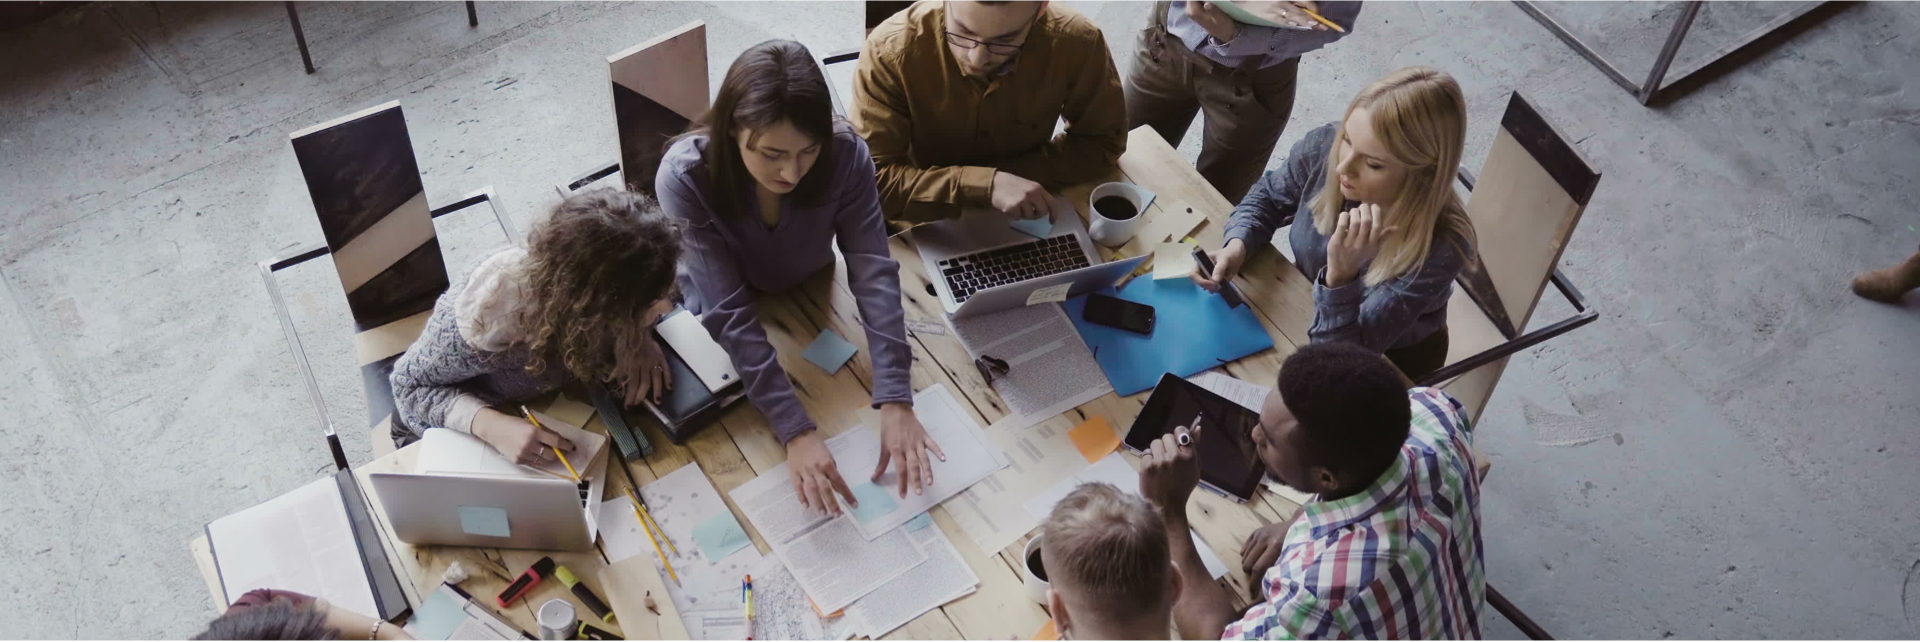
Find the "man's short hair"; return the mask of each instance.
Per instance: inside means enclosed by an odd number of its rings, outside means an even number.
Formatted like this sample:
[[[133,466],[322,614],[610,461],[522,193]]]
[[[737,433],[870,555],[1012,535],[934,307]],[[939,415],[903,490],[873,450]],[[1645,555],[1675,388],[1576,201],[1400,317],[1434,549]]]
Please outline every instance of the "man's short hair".
[[[1305,346],[1286,359],[1279,371],[1277,387],[1282,401],[1301,426],[1295,433],[1293,444],[1301,451],[1303,463],[1325,467],[1346,479],[1375,479],[1391,465],[1409,436],[1411,413],[1406,386],[1396,368],[1383,355],[1353,344],[1333,343]]]
[[[1050,584],[1067,587],[1084,600],[1095,616],[1130,621],[1156,611],[1164,614],[1169,607],[1172,565],[1165,525],[1158,512],[1143,499],[1104,483],[1083,484],[1057,504],[1043,526],[1042,556]]]

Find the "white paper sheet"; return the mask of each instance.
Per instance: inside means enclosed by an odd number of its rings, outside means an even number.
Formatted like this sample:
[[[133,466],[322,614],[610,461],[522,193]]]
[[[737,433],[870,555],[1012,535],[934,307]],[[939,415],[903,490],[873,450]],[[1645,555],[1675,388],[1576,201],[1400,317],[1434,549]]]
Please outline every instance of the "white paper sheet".
[[[1038,522],[1023,506],[1033,496],[1049,489],[1086,466],[1084,457],[1068,436],[1073,424],[1066,417],[1056,417],[1029,427],[1018,428],[1019,419],[1010,416],[983,431],[1006,459],[1008,466],[943,504],[962,532],[983,551],[1001,551],[1038,526]]]
[[[786,462],[731,491],[731,497],[821,610],[831,612],[847,607],[876,588],[926,561],[927,555],[898,528],[870,541],[861,534],[850,513],[831,517],[802,508],[792,485]]]
[[[902,467],[896,461],[878,481],[869,481],[866,474],[848,480],[854,486],[875,485],[877,489],[860,488],[869,493],[880,492],[892,510],[882,512],[883,506],[864,505],[857,512],[841,498],[842,509],[856,516],[856,524],[868,539],[876,538],[986,478],[1005,465],[976,423],[943,384],[930,387],[914,395],[915,414],[929,435],[941,448],[946,457],[944,461],[928,455],[933,471],[933,485],[917,495],[910,490],[904,498],[898,494]],[[833,437],[827,443],[841,471],[870,471],[878,460],[881,446],[879,432],[867,425]]]
[[[740,614],[740,582],[764,558],[751,544],[719,560],[707,560],[692,536],[693,529],[706,520],[730,511],[697,464],[689,464],[639,490],[653,517],[680,552],[676,555],[663,539],[660,550],[670,556],[679,579],[676,585],[657,555],[628,498],[624,495],[599,504],[599,518],[603,524],[603,549],[611,564],[644,554],[667,585],[667,591],[693,639],[733,639],[726,630],[706,631],[706,622],[717,615]]]
[[[1051,513],[1055,505],[1080,486],[1089,483],[1108,483],[1129,494],[1140,495],[1138,472],[1118,453],[1113,453],[1034,497],[1023,505],[1038,522],[1043,522]],[[1197,532],[1190,529],[1190,534],[1204,564],[1213,578],[1217,579],[1226,575],[1229,569]]]
[[[1112,385],[1060,305],[1047,304],[1022,307],[984,315],[952,319],[953,329],[970,356],[977,358],[983,354],[1007,361],[1010,367],[1008,374],[996,379],[992,385],[1019,420],[1011,424],[1015,429],[1024,428],[1053,417],[1112,391]]]
[[[335,477],[327,476],[266,502],[213,521],[206,528],[229,604],[250,590],[264,588],[283,589],[322,598],[345,609],[368,616],[379,616],[371,587]]]
[[[752,572],[755,617],[752,624],[754,638],[765,640],[845,640],[859,634],[854,621],[846,616],[827,618],[821,616],[791,573],[777,557],[767,557],[755,566]]]
[[[978,577],[939,527],[930,521],[918,529],[909,528],[901,529],[927,553],[928,560],[857,601],[847,610],[849,615],[858,618],[863,635],[876,640],[928,612],[974,591],[980,582]]]

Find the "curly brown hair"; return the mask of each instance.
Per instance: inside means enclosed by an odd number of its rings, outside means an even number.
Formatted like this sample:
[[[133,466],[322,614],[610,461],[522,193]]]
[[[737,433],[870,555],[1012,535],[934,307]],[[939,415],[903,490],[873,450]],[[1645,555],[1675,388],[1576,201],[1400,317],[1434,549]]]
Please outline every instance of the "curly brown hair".
[[[516,313],[519,328],[528,329],[529,372],[543,372],[549,359],[558,359],[575,379],[590,381],[609,379],[615,372],[617,356],[640,344],[650,329],[645,319],[648,309],[671,294],[681,250],[679,226],[648,196],[611,188],[599,188],[570,196],[533,230],[528,242],[523,303]]]

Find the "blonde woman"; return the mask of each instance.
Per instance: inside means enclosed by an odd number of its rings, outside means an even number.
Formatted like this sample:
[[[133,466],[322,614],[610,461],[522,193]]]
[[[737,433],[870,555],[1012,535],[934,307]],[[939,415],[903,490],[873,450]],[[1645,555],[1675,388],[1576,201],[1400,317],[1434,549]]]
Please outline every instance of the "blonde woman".
[[[1289,239],[1297,267],[1314,282],[1315,318],[1309,333],[1312,343],[1347,342],[1383,353],[1410,378],[1417,379],[1443,366],[1447,355],[1446,308],[1453,280],[1472,256],[1475,234],[1451,183],[1463,151],[1467,115],[1462,92],[1452,76],[1427,67],[1409,67],[1392,73],[1368,86],[1352,101],[1342,121],[1319,127],[1294,145],[1284,167],[1267,173],[1242,200],[1227,225],[1225,246],[1211,253],[1217,269],[1211,275],[1194,273],[1193,281],[1212,292],[1236,275],[1251,251],[1270,243],[1276,229],[1293,223]]]

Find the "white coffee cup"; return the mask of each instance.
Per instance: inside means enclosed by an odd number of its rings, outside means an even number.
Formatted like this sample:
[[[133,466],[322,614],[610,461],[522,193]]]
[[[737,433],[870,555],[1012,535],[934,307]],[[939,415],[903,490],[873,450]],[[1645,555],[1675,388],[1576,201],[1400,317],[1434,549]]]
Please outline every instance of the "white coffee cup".
[[[1039,558],[1041,547],[1042,535],[1034,535],[1026,545],[1022,555],[1020,573],[1026,594],[1036,603],[1044,606],[1048,604],[1050,586],[1047,580],[1036,574],[1032,566]],[[1044,568],[1039,571],[1044,574]]]
[[[1098,186],[1091,192],[1088,203],[1091,224],[1089,234],[1093,240],[1108,248],[1117,248],[1133,238],[1146,221],[1145,201],[1139,189],[1130,183],[1120,182],[1108,182]],[[1127,201],[1133,208],[1134,216],[1124,219],[1113,219],[1105,215],[1095,204],[1106,197],[1118,197]]]

